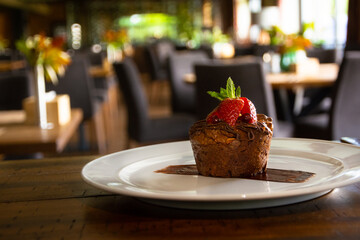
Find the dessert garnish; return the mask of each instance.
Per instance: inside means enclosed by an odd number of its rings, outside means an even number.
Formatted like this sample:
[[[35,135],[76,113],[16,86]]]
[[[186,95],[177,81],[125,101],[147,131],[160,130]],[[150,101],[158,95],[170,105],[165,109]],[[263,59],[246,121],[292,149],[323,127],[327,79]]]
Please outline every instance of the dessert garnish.
[[[241,87],[235,88],[234,83],[230,77],[228,77],[225,89],[221,87],[219,92],[207,91],[211,96],[221,100],[218,105],[207,117],[194,123],[189,130],[189,138],[193,152],[195,164],[187,165],[174,165],[155,171],[159,173],[169,174],[192,175],[200,175],[206,177],[239,178],[292,183],[307,181],[314,173],[299,171],[267,168],[273,131],[273,119],[263,114],[257,114],[254,104],[247,98],[241,96]]]
[[[254,105],[250,100],[245,97],[241,97],[241,89],[239,86],[235,91],[235,86],[230,76],[227,81],[226,89],[220,88],[220,92],[208,91],[209,95],[218,99],[222,102],[207,116],[206,121],[209,124],[215,124],[219,122],[223,121],[227,123],[231,126],[235,126],[237,121],[242,121],[248,123],[257,123],[257,116],[256,109]]]

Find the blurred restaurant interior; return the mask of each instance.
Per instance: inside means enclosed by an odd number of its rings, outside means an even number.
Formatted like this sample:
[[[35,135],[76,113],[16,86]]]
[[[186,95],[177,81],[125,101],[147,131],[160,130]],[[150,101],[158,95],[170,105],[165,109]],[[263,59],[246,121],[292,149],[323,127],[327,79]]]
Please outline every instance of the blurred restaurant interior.
[[[340,141],[341,137],[360,137],[360,102],[359,98],[360,84],[360,29],[360,3],[354,0],[139,0],[0,0],[0,159],[35,158],[82,154],[106,154],[148,144],[188,139],[188,130],[194,122],[205,117],[217,104],[205,91],[217,91],[219,87],[224,87],[228,77],[241,86],[243,95],[253,101],[259,113],[264,113],[274,119],[274,137],[289,137],[312,138]]]

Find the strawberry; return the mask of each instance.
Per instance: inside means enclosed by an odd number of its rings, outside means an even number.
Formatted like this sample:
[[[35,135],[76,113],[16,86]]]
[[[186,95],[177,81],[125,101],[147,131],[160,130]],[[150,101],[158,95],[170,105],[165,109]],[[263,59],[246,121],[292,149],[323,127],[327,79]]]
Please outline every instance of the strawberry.
[[[238,98],[233,99],[231,98],[227,98],[221,102],[218,107],[213,110],[208,116],[207,119],[207,123],[216,123],[220,121],[224,121],[230,125],[231,126],[235,126],[237,120],[239,116],[244,105],[244,101],[242,99]]]
[[[242,108],[241,115],[239,118],[239,120],[249,123],[256,123],[257,119],[257,115],[255,106],[254,105],[250,100],[245,97],[241,97],[241,98],[244,102],[244,107]]]
[[[207,91],[211,96],[216,98],[221,101],[219,105],[207,116],[206,121],[209,124],[214,124],[223,121],[227,123],[231,126],[235,126],[236,122],[240,120],[249,123],[255,123],[257,120],[256,111],[255,107],[252,102],[248,99],[244,97],[240,97],[241,93],[240,86],[235,90],[234,84],[231,78],[228,78],[227,83],[226,89],[220,88],[220,92]]]

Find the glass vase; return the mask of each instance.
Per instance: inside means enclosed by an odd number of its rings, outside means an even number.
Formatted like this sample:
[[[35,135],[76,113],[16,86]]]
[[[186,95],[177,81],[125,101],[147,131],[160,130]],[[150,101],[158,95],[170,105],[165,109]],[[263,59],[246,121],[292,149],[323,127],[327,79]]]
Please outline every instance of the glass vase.
[[[35,107],[36,111],[37,123],[41,129],[48,129],[50,126],[47,121],[46,97],[45,81],[45,77],[44,68],[42,64],[37,64],[39,65],[36,65],[34,70],[35,94]]]
[[[284,53],[281,55],[280,66],[282,72],[288,72],[290,71],[290,67],[292,64],[296,64],[296,51],[290,51],[285,53]]]

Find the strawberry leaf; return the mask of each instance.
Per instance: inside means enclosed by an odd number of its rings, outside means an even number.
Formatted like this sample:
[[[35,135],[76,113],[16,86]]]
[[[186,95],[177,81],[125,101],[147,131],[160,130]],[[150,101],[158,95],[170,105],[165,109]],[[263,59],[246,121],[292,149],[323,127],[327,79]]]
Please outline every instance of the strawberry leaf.
[[[236,97],[239,97],[237,98],[241,97],[241,89],[239,85],[238,88],[236,90]]]
[[[206,92],[211,96],[220,100],[220,101],[224,100],[223,96],[219,93],[217,92],[211,91]]]
[[[223,88],[220,88],[220,95],[222,96],[223,100],[228,97],[227,90]]]
[[[233,82],[231,78],[229,77],[227,81],[227,85],[226,88],[227,92],[227,96],[230,98],[234,98],[236,97],[235,94],[235,87]]]
[[[222,101],[227,98],[236,98],[241,96],[241,90],[239,86],[235,91],[235,86],[233,81],[232,80],[230,76],[227,81],[226,88],[227,89],[221,88],[220,87],[220,92],[210,91],[207,92],[209,95]]]

